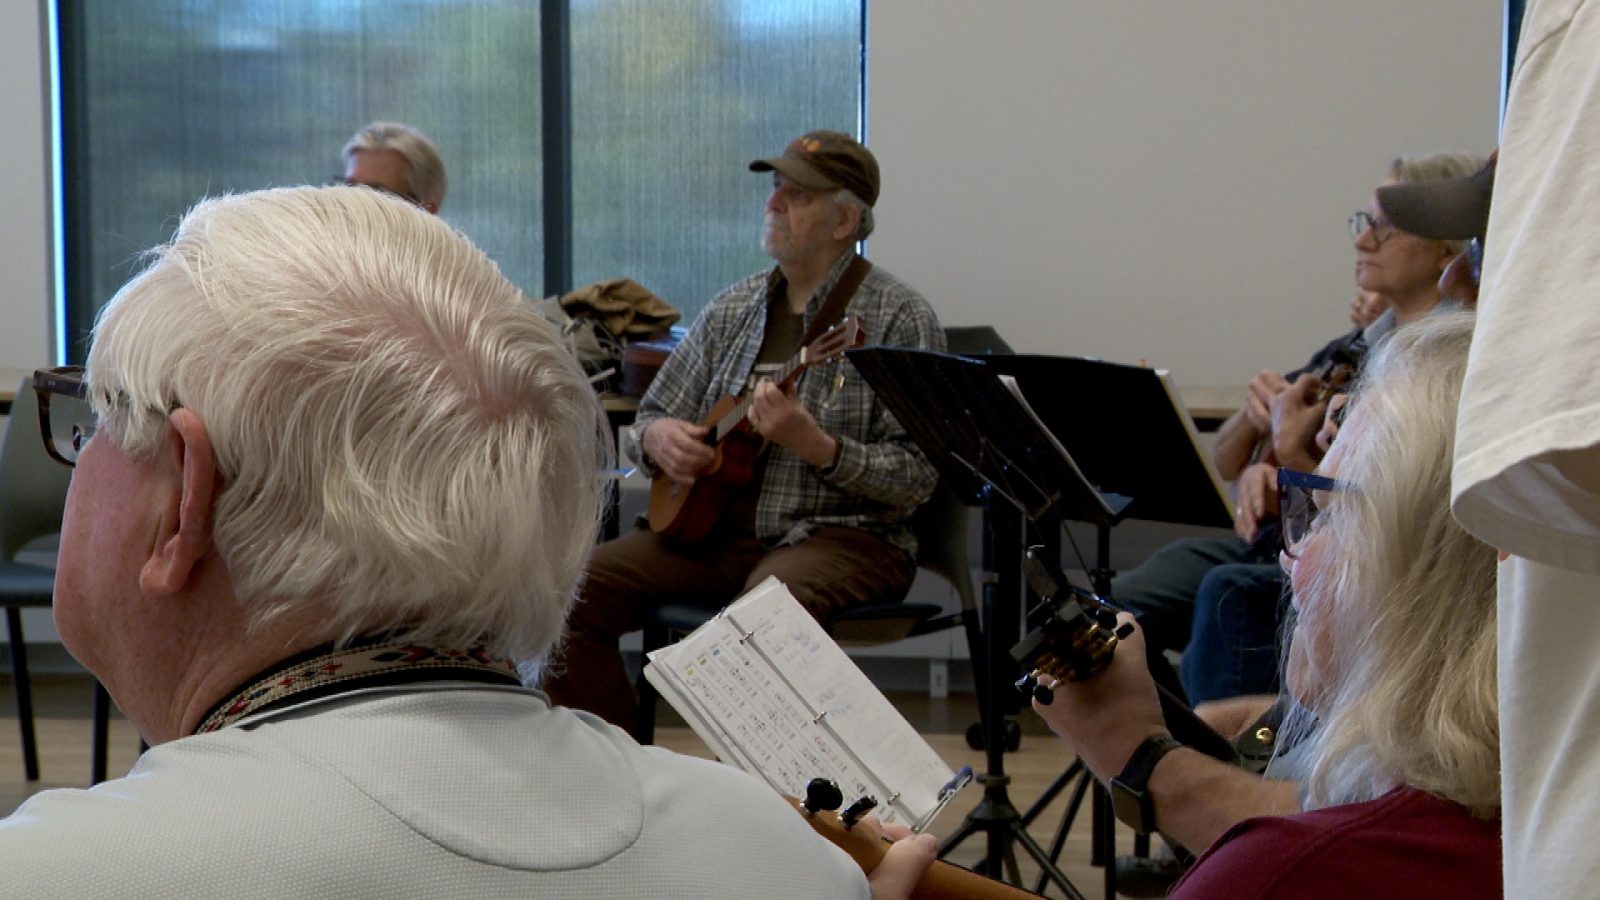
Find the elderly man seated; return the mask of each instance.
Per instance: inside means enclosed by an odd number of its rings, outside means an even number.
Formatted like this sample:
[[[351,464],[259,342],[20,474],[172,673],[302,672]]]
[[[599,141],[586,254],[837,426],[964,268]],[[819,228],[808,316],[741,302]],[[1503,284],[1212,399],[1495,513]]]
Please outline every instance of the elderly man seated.
[[[11,897],[656,896],[868,896],[868,880],[766,787],[732,768],[638,746],[623,732],[521,687],[519,674],[556,644],[596,531],[607,445],[602,411],[560,339],[483,254],[439,219],[378,191],[335,187],[281,189],[202,202],[150,265],[114,297],[98,322],[86,372],[40,373],[54,455],[76,467],[67,504],[55,597],[55,620],[66,647],[103,682],[152,747],[126,777],[91,789],[44,791],[0,823],[0,895]]]

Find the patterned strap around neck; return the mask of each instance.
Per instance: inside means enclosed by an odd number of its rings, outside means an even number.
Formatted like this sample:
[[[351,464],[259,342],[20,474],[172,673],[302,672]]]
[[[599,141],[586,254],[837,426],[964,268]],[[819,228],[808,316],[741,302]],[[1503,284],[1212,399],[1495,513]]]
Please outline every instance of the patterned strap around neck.
[[[513,663],[492,657],[482,644],[458,650],[426,646],[392,634],[380,637],[360,639],[339,650],[328,644],[287,660],[213,706],[194,733],[201,734],[225,728],[253,714],[299,702],[374,687],[438,681],[471,681],[520,687],[521,683]]]

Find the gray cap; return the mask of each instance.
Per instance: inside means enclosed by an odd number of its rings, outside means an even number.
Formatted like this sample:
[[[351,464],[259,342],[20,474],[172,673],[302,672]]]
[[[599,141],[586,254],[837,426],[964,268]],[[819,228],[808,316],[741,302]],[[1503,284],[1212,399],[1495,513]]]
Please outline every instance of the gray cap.
[[[1497,158],[1496,152],[1478,172],[1466,177],[1418,183],[1388,185],[1377,189],[1377,201],[1382,212],[1396,227],[1421,237],[1444,240],[1482,239],[1486,233]]]

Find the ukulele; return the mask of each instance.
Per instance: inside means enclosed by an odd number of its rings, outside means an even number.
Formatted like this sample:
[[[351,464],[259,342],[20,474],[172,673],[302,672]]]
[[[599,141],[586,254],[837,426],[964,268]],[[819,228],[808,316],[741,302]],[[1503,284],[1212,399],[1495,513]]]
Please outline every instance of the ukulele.
[[[1134,631],[1132,623],[1118,623],[1117,610],[1098,595],[1073,586],[1037,546],[1026,551],[1025,572],[1031,587],[1042,599],[1026,616],[1027,633],[1009,652],[1026,672],[1014,683],[1017,690],[1046,706],[1053,701],[1052,688],[1041,682],[1041,676],[1048,676],[1053,683],[1086,681],[1106,669],[1120,642]],[[1162,714],[1171,734],[1184,745],[1228,764],[1241,765],[1240,753],[1232,743],[1209,726],[1152,670]]]
[[[1358,373],[1369,348],[1362,328],[1356,328],[1337,341],[1332,347],[1327,357],[1312,373],[1320,383],[1313,405],[1326,403],[1335,395],[1346,391]],[[1249,460],[1251,464],[1262,462],[1277,464],[1273,447],[1273,436],[1270,431],[1260,438]]]
[[[767,443],[749,422],[748,415],[753,398],[749,391],[737,396],[727,396],[715,404],[701,424],[709,430],[705,441],[715,449],[715,456],[707,468],[697,474],[692,484],[684,485],[661,473],[652,480],[648,513],[651,530],[680,545],[691,547],[704,541],[736,493],[753,479],[756,462]],[[863,345],[866,336],[861,318],[851,315],[828,330],[786,362],[777,386],[786,392],[806,369],[839,357],[847,350]]]
[[[808,783],[805,800],[785,798],[807,821],[817,833],[845,851],[868,874],[881,862],[891,843],[887,839],[876,836],[867,828],[857,828],[860,818],[878,804],[873,797],[860,798],[842,813],[837,811],[842,803],[842,794],[834,782],[819,778]],[[936,860],[923,876],[911,894],[913,900],[1036,900],[1037,895],[986,877],[943,860]]]

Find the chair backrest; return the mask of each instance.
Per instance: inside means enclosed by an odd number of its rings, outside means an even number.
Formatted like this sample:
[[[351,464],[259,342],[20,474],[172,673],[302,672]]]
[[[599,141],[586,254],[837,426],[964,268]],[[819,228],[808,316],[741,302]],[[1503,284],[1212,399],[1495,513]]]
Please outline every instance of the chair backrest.
[[[0,444],[0,559],[12,560],[23,546],[36,539],[60,531],[71,470],[48,457],[41,439],[37,400],[30,375],[23,378],[12,403]]]
[[[999,355],[1008,355],[1014,352],[1008,343],[990,326],[944,327],[948,352],[964,356]]]
[[[976,592],[973,584],[969,546],[969,528],[970,510],[941,479],[931,496],[914,514],[911,526],[918,543],[917,565],[943,577],[955,587],[965,610],[976,609]]]

